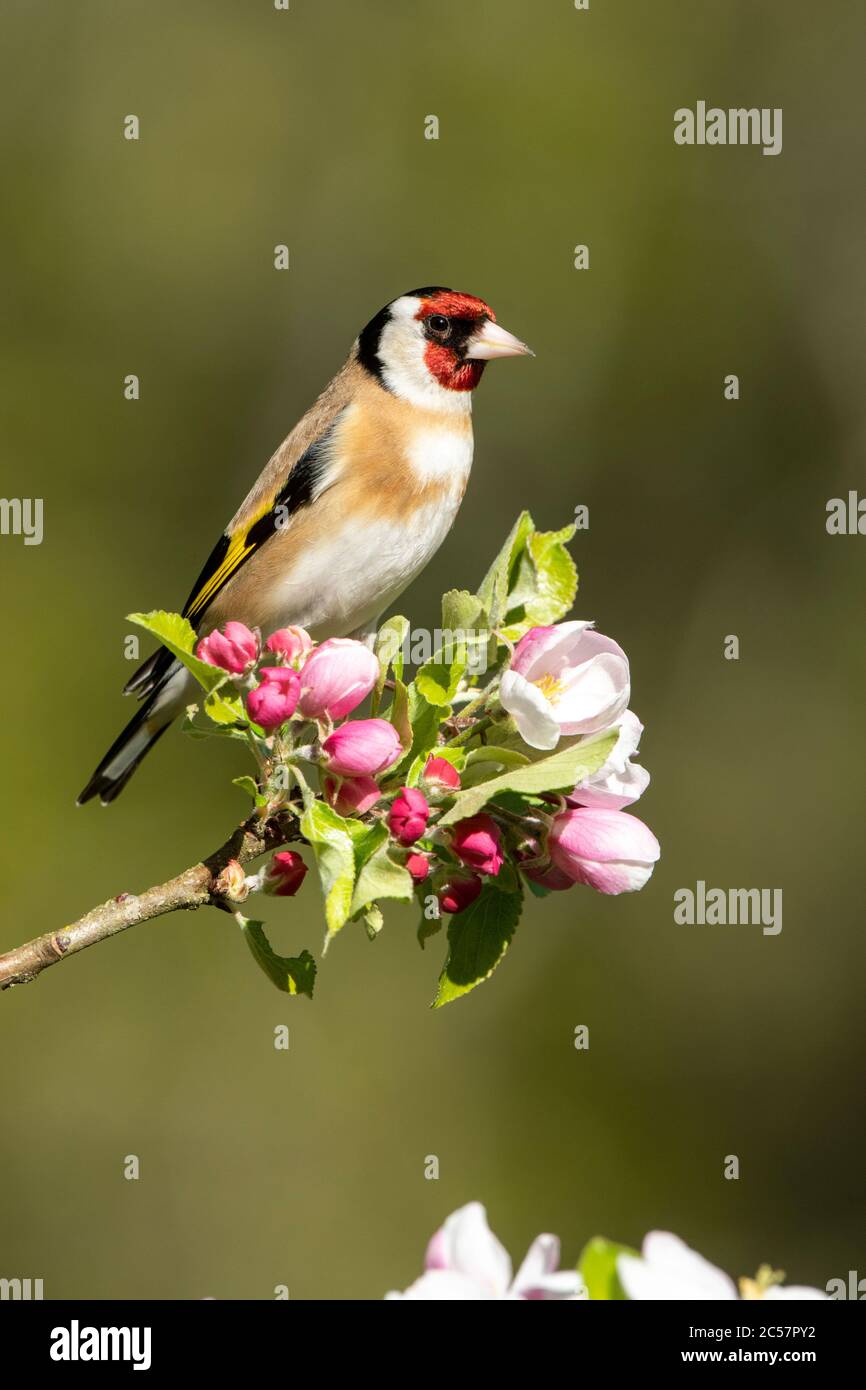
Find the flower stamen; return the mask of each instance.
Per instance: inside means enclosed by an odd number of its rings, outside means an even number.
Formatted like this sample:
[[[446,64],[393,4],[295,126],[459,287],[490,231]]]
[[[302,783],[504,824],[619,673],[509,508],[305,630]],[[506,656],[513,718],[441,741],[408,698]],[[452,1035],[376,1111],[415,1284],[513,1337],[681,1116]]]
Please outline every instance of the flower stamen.
[[[550,673],[546,673],[533,683],[547,700],[553,704],[557,703],[563,692],[563,686],[561,681],[556,677]]]
[[[768,1264],[762,1264],[759,1269],[754,1279],[742,1277],[738,1280],[742,1300],[756,1300],[765,1298],[767,1292],[771,1287],[781,1284],[785,1278],[784,1271],[775,1270]]]

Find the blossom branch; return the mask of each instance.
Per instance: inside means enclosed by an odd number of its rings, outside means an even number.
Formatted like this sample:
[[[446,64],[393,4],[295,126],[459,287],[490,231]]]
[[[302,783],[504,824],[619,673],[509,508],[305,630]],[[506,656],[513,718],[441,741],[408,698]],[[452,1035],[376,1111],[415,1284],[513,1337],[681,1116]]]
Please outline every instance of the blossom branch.
[[[235,860],[243,867],[263,854],[300,837],[297,821],[286,815],[273,817],[263,823],[255,814],[238,827],[222,846],[207,858],[162,884],[149,888],[140,894],[123,893],[90,911],[77,921],[54,932],[48,932],[0,956],[0,990],[30,982],[48,967],[88,947],[108,939],[133,926],[176,910],[193,910],[207,905],[225,909],[228,905],[219,888],[219,877],[230,861]]]

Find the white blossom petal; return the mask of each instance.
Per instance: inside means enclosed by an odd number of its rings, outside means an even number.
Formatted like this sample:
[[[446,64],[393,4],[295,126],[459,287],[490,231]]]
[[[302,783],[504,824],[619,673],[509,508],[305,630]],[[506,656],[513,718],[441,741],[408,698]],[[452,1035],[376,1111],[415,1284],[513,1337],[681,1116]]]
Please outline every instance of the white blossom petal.
[[[521,1292],[525,1286],[535,1286],[540,1279],[556,1270],[559,1263],[560,1253],[560,1243],[557,1236],[549,1234],[541,1234],[533,1241],[515,1277],[512,1288],[513,1292]]]
[[[529,746],[541,750],[547,750],[555,748],[560,738],[560,728],[550,703],[538,689],[517,672],[509,670],[503,674],[500,686],[499,699],[503,707],[514,719],[521,736]]]
[[[569,672],[567,683],[554,708],[563,733],[570,735],[596,733],[607,729],[625,712],[630,696],[629,666],[625,658],[611,653],[602,653]]]
[[[715,1300],[730,1300],[738,1298],[736,1288],[732,1280],[673,1234],[655,1231],[648,1234],[644,1241],[640,1257],[621,1254],[616,1261],[619,1278],[629,1299],[634,1301]]]
[[[386,1294],[386,1300],[448,1301],[487,1300],[495,1297],[472,1279],[456,1271],[435,1269],[426,1272],[402,1293],[394,1291]]]
[[[442,1247],[446,1269],[466,1276],[487,1292],[481,1296],[500,1297],[505,1294],[511,1282],[512,1272],[511,1260],[507,1252],[489,1228],[485,1209],[481,1203],[473,1201],[449,1216],[442,1228]]]
[[[612,770],[605,775],[601,772],[586,779],[576,786],[569,800],[588,807],[598,807],[613,810],[621,810],[637,801],[649,785],[650,773],[640,765],[629,762],[623,772]]]

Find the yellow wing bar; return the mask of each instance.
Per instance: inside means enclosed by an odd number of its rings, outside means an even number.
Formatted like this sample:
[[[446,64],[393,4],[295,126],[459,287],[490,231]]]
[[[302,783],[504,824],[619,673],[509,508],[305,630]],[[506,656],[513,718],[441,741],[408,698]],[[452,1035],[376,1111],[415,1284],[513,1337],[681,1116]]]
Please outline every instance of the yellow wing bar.
[[[255,542],[247,543],[248,531],[233,538],[224,558],[216,570],[210,575],[189,606],[187,616],[192,618],[200,614],[228,579],[256,547]]]

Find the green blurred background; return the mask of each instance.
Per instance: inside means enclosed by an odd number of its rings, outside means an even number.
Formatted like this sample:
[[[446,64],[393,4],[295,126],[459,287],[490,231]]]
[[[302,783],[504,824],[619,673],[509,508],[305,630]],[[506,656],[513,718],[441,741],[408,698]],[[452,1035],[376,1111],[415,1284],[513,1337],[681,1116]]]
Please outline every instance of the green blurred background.
[[[577,609],[627,648],[652,785],[639,809],[662,840],[663,859],[644,893],[611,901],[583,890],[532,905],[494,981],[441,1012],[428,1009],[442,954],[441,937],[419,953],[413,912],[393,909],[377,943],[348,930],[327,955],[313,1003],[281,997],[256,969],[232,923],[215,912],[177,915],[137,929],[1,998],[0,1275],[44,1277],[46,1297],[270,1298],[280,1282],[297,1298],[377,1297],[418,1274],[426,1239],[452,1208],[478,1197],[516,1259],[539,1229],[559,1232],[569,1263],[593,1232],[636,1243],[650,1227],[670,1228],[737,1275],[768,1259],[799,1282],[822,1283],[864,1262],[862,755],[864,539],[826,536],[825,501],[862,484],[863,30],[854,5],[800,0],[640,0],[575,12],[570,0],[439,0],[438,4],[293,0],[288,14],[257,3],[4,3],[2,14],[3,495],[45,498],[45,543],[0,537],[4,653],[2,946],[60,925],[108,896],[157,883],[215,847],[244,810],[234,749],[168,736],[115,807],[74,810],[74,796],[131,709],[121,698],[127,611],[180,604],[212,543],[266,457],[341,362],[358,328],[385,302],[412,285],[441,282],[483,295],[538,359],[492,365],[477,396],[474,476],[454,533],[400,605],[418,625],[435,623],[442,589],[476,583],[520,507],[554,527],[585,502],[592,522],[574,549],[582,577]],[[784,153],[674,146],[673,110],[697,102],[784,108]],[[784,931],[674,925],[673,892],[702,878],[710,885],[784,889]],[[265,905],[274,943],[286,952],[321,943],[320,902],[311,879],[298,901]],[[123,401],[123,376],[141,376],[141,401]],[[740,374],[741,400],[722,399],[726,373]],[[273,270],[273,246],[290,245],[291,270]],[[274,1052],[273,1028],[290,1025],[290,1052]],[[590,245],[590,270],[573,270],[574,244]],[[140,1156],[141,1181],[124,1181],[123,1157]],[[139,143],[121,138],[127,113],[141,119]],[[740,662],[722,659],[727,633],[741,638]],[[422,138],[426,114],[441,119],[439,142]],[[590,1026],[588,1054],[571,1045],[578,1023]],[[729,1153],[740,1155],[740,1181],[721,1176]],[[423,1178],[428,1154],[440,1158],[439,1181]]]

